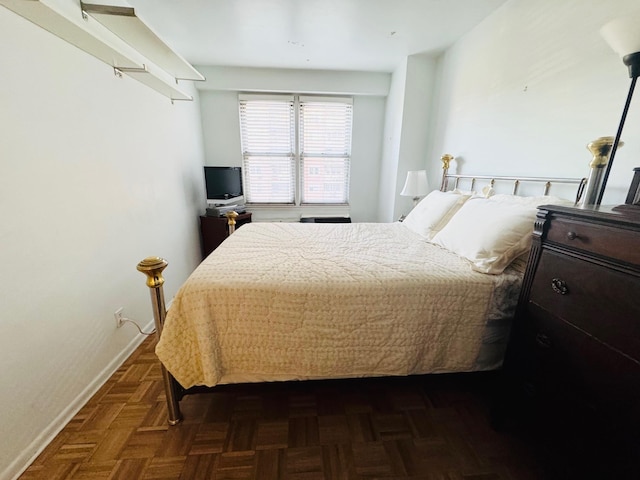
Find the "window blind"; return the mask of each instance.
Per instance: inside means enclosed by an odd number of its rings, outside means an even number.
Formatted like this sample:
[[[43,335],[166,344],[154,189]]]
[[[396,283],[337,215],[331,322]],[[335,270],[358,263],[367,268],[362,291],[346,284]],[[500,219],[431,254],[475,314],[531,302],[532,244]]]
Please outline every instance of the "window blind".
[[[301,175],[301,203],[319,203],[348,204],[352,122],[352,102],[348,99],[320,99],[312,97],[300,97],[299,132]]]
[[[241,97],[239,102],[240,116],[241,140],[243,159],[244,193],[247,203],[295,203],[295,141],[294,118],[294,98],[290,97],[275,97],[267,99]]]
[[[248,203],[296,203],[296,199],[308,204],[347,204],[349,199],[349,182],[352,122],[352,102],[350,98],[334,97],[308,97],[256,95],[241,95],[239,100],[245,198]],[[296,186],[301,188],[296,193]]]

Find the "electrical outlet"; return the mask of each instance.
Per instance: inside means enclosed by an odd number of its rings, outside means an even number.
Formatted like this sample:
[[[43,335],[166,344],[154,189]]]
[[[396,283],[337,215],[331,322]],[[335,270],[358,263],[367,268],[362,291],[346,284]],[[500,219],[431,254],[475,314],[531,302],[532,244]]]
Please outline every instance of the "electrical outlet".
[[[118,308],[114,313],[114,317],[116,322],[116,327],[119,328],[123,325],[123,317],[122,313],[123,311],[123,307]]]

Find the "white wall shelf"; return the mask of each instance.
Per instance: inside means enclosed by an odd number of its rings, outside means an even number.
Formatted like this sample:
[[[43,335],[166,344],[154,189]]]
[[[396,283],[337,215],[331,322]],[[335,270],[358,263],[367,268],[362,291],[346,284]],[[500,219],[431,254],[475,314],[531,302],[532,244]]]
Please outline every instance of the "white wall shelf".
[[[113,67],[117,74],[125,74],[146,85],[172,100],[193,100],[192,96],[179,88],[178,79],[195,80],[204,80],[204,77],[169,47],[138,18],[131,7],[112,7],[101,5],[82,5],[89,10],[84,13],[79,2],[72,0],[0,0],[0,4],[37,25]]]
[[[142,54],[154,63],[177,79],[201,81],[206,78],[183,58],[160,39],[157,34],[137,16],[134,8],[126,6],[107,5],[81,2],[81,7],[84,12],[94,18],[127,43],[134,46]]]

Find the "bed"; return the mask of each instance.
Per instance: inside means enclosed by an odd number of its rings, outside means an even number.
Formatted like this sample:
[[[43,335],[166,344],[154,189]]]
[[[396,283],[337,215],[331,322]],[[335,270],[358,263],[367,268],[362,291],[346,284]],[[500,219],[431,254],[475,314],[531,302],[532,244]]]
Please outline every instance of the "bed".
[[[201,263],[177,293],[167,313],[163,305],[162,272],[167,262],[152,256],[137,267],[148,275],[159,338],[155,351],[161,361],[171,425],[182,420],[178,403],[184,394],[223,384],[484,371],[500,368],[510,326],[520,290],[537,204],[568,201],[548,196],[551,179],[449,175],[447,156],[443,156],[443,179],[441,189],[428,194],[400,223],[250,223],[237,230]],[[522,182],[544,182],[544,196],[520,197],[514,195]],[[513,193],[492,195],[496,180],[513,182]],[[556,183],[577,184],[581,193],[585,179],[552,179]],[[471,182],[467,192],[459,189],[462,178]],[[483,181],[482,192],[475,192],[477,180]]]

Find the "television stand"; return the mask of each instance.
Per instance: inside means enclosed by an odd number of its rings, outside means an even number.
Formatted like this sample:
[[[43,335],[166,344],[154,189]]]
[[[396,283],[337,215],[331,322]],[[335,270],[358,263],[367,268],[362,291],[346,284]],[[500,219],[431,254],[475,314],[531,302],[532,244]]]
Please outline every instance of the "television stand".
[[[239,214],[246,212],[246,208],[244,204],[239,204],[217,205],[209,206],[206,210],[206,216],[219,217],[226,215],[227,212],[234,211]]]

